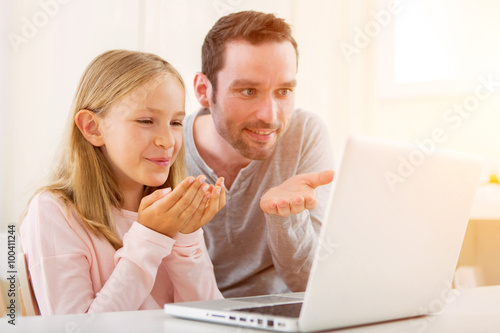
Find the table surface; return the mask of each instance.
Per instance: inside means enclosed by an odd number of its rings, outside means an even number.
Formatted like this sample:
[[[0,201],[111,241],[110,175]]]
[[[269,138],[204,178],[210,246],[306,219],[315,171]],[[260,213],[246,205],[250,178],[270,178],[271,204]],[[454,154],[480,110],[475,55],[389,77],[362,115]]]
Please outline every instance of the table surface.
[[[53,316],[21,317],[16,318],[16,326],[7,324],[8,317],[0,318],[0,332],[49,332],[53,333],[106,332],[167,332],[182,333],[186,332],[209,333],[235,333],[266,332],[261,330],[214,324],[179,319],[168,316],[161,310],[142,311]],[[471,332],[477,333],[484,332],[500,332],[500,286],[490,286],[455,291],[458,297],[451,299],[441,314],[400,320],[333,331],[334,332],[365,333],[418,333],[422,332],[433,333],[454,332],[452,333]]]

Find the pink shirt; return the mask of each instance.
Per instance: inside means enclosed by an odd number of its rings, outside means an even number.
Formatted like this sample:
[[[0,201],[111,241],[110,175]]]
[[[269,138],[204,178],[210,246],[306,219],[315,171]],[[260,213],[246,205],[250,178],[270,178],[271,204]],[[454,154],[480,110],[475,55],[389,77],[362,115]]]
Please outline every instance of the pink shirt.
[[[137,222],[137,213],[123,210],[115,210],[114,217],[118,234],[123,242],[123,247],[117,251],[102,237],[98,237],[86,228],[75,212],[64,203],[62,199],[49,192],[42,192],[34,197],[30,204],[27,214],[20,228],[21,239],[23,250],[26,254],[34,292],[42,315],[136,310],[162,308],[165,303],[222,298],[216,284],[212,265],[205,246],[202,229],[190,234],[178,234],[171,238],[150,229]]]

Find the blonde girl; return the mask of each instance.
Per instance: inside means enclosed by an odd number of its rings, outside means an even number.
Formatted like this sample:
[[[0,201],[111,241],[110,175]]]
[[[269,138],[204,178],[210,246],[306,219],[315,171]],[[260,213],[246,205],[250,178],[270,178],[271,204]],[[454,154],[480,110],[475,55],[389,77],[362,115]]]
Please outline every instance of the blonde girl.
[[[121,50],[113,50],[100,55],[92,61],[85,71],[78,86],[68,130],[67,144],[50,184],[42,188],[32,199],[20,228],[23,250],[26,254],[34,292],[42,315],[151,309],[161,308],[164,303],[218,298],[222,297],[215,283],[212,265],[206,249],[201,228],[226,204],[222,178],[213,185],[205,184],[205,176],[185,178],[184,149],[182,139],[182,122],[185,115],[184,106],[185,95],[184,84],[179,74],[168,62],[153,54]]]

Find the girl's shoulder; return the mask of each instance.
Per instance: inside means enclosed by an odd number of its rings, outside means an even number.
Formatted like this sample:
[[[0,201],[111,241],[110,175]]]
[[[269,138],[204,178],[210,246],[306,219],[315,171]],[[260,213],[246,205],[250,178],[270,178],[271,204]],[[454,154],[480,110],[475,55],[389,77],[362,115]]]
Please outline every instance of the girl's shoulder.
[[[42,190],[32,198],[29,204],[27,212],[23,220],[22,224],[33,225],[33,224],[40,225],[47,227],[56,223],[58,229],[66,225],[72,228],[78,227],[81,223],[79,218],[72,206],[71,202],[62,195],[56,192],[47,190]]]
[[[44,210],[46,209],[64,211],[70,209],[70,205],[64,197],[60,194],[53,191],[46,190],[42,190],[33,196],[29,204],[28,211],[28,215],[32,211],[38,211],[42,209]]]

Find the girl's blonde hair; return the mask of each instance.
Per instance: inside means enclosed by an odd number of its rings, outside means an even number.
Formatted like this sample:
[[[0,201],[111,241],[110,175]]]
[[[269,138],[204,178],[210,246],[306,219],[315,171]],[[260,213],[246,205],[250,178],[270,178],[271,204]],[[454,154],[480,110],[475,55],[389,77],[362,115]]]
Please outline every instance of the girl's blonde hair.
[[[63,152],[60,163],[54,172],[50,184],[41,189],[60,194],[67,203],[72,206],[88,228],[95,233],[103,235],[116,250],[123,246],[117,234],[113,219],[113,208],[120,208],[123,200],[122,193],[100,148],[94,146],[86,140],[76,125],[74,119],[76,114],[83,109],[89,110],[103,117],[113,104],[129,94],[146,90],[165,79],[177,79],[185,87],[180,74],[166,61],[154,54],[123,50],[112,50],[99,55],[89,64],[81,78],[73,103],[71,116],[68,124],[67,143]],[[185,178],[185,153],[183,144],[164,184],[154,188],[145,186],[144,195],[148,195],[159,188],[174,187]]]

